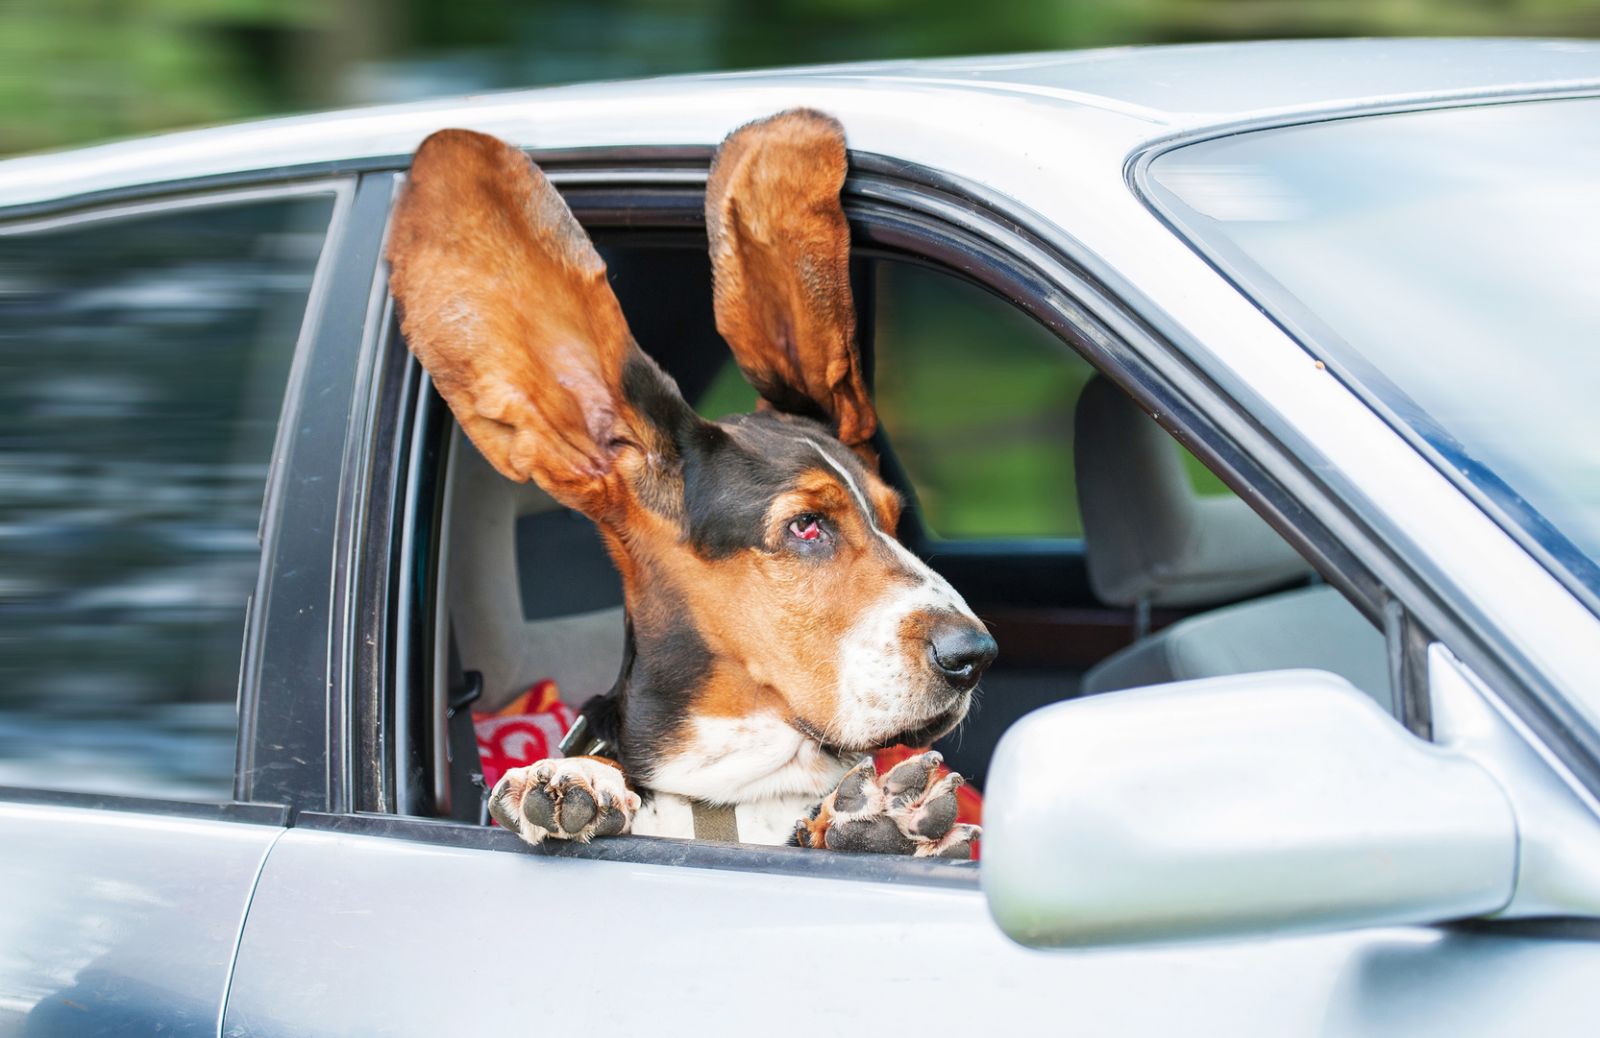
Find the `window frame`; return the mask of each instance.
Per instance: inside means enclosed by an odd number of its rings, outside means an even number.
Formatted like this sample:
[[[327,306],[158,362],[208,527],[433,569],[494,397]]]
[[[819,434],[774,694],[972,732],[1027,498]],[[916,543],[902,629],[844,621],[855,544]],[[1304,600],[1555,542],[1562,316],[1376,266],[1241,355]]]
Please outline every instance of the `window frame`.
[[[240,749],[236,769],[236,800],[285,803],[293,810],[343,810],[350,801],[350,692],[359,625],[351,609],[360,531],[368,499],[366,478],[374,451],[372,394],[376,392],[375,357],[385,292],[381,250],[397,178],[390,174],[351,179],[347,213],[337,238],[329,237],[327,278],[314,320],[310,321],[286,402],[283,426],[289,435],[273,467],[264,511],[262,569],[252,606],[241,679]],[[327,605],[322,615],[307,602]]]
[[[286,459],[290,424],[300,412],[299,400],[307,394],[306,359],[314,333],[330,308],[330,283],[357,186],[353,177],[313,174],[294,178],[272,177],[268,183],[221,186],[171,184],[82,198],[66,198],[44,206],[0,207],[0,237],[20,237],[150,216],[293,198],[331,196],[333,202],[296,337],[270,454],[257,535],[261,548],[255,589],[246,600],[240,626],[241,638],[236,699],[238,718],[232,798],[217,801],[143,796],[41,786],[0,786],[0,803],[89,808],[161,816],[278,825],[289,824],[293,803],[287,798],[258,799],[242,786],[240,761],[253,732],[247,732],[247,719],[254,716],[259,698],[248,664],[263,625],[262,584],[269,570],[281,518],[280,499],[288,479]]]
[[[1298,496],[1305,481],[1288,484],[1240,443],[1271,453],[1279,469],[1289,460],[1223,393],[1074,258],[1029,232],[1013,206],[940,174],[882,157],[854,153],[843,197],[856,252],[919,262],[982,286],[1041,323],[1147,408],[1169,433],[1191,450],[1347,594],[1378,630],[1387,630],[1384,613],[1408,617],[1371,571]],[[890,858],[870,863],[844,856],[781,848],[725,847],[649,837],[530,847],[511,834],[446,819],[397,813],[400,775],[414,762],[397,763],[396,718],[414,711],[436,666],[431,648],[417,652],[416,639],[432,644],[436,628],[430,609],[379,607],[412,599],[405,593],[436,557],[416,549],[436,533],[438,492],[415,485],[423,456],[442,460],[449,413],[394,329],[391,314],[382,337],[386,388],[378,394],[377,427],[391,431],[384,470],[393,475],[368,515],[389,514],[367,540],[365,591],[371,643],[382,646],[362,678],[360,740],[383,755],[356,792],[354,811],[301,816],[301,824],[336,831],[580,859],[819,874],[892,882],[976,884],[976,871],[960,864]],[[602,158],[612,165],[572,169],[532,151],[584,227],[598,237],[610,231],[702,235],[705,165],[653,169],[648,151],[621,149]],[[968,878],[944,880],[946,867]],[[441,463],[431,479],[442,485]]]

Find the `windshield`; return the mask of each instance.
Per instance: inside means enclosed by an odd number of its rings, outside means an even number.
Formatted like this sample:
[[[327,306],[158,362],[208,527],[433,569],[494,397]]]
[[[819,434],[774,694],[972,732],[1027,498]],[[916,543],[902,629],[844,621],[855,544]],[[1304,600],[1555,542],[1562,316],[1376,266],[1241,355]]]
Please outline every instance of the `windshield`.
[[[1593,592],[1600,591],[1600,100],[1580,98],[1367,117],[1242,134],[1183,147],[1156,158],[1149,167],[1151,199],[1217,263],[1337,370],[1359,383],[1431,447],[1444,470],[1478,490],[1479,499],[1550,562]]]

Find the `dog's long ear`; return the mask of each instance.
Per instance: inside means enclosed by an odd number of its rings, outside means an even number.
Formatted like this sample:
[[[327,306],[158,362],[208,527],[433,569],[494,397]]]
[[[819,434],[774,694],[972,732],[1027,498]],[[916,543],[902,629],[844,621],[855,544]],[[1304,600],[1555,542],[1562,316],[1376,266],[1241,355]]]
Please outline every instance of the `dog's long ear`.
[[[745,376],[769,405],[779,410],[821,418],[832,425],[843,443],[858,448],[873,435],[877,419],[863,377],[855,339],[855,318],[849,279],[849,230],[839,197],[847,168],[843,130],[834,119],[812,110],[794,109],[739,128],[722,143],[714,160],[707,188],[706,217],[713,269],[716,322]]]
[[[523,154],[491,136],[448,129],[430,136],[416,152],[407,186],[394,215],[388,249],[392,291],[401,308],[406,339],[468,435],[494,467],[513,481],[534,480],[560,502],[597,518],[618,501],[618,453],[653,440],[646,421],[625,399],[623,377],[659,379],[676,403],[676,388],[638,351],[593,245],[541,171]]]

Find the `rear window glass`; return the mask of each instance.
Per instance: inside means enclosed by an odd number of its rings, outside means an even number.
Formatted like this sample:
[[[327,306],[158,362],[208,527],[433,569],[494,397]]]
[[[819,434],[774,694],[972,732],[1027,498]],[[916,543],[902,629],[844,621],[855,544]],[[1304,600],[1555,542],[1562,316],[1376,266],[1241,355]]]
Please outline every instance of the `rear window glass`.
[[[191,208],[0,236],[0,471],[0,784],[222,801],[231,798],[237,721],[235,704],[245,609],[256,583],[263,493],[289,369],[333,203],[329,195]]]

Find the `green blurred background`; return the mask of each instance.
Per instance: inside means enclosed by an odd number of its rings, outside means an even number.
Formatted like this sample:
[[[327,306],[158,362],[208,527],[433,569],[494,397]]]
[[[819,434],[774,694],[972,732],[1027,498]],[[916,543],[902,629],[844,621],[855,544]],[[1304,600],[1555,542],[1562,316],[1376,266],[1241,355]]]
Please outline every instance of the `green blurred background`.
[[[5,0],[0,5],[0,153],[13,153],[260,115],[494,88],[664,73],[804,63],[1164,42],[1350,35],[1600,35],[1600,0],[1126,0],[986,0],[772,0],[759,4],[717,0],[333,0]]]

